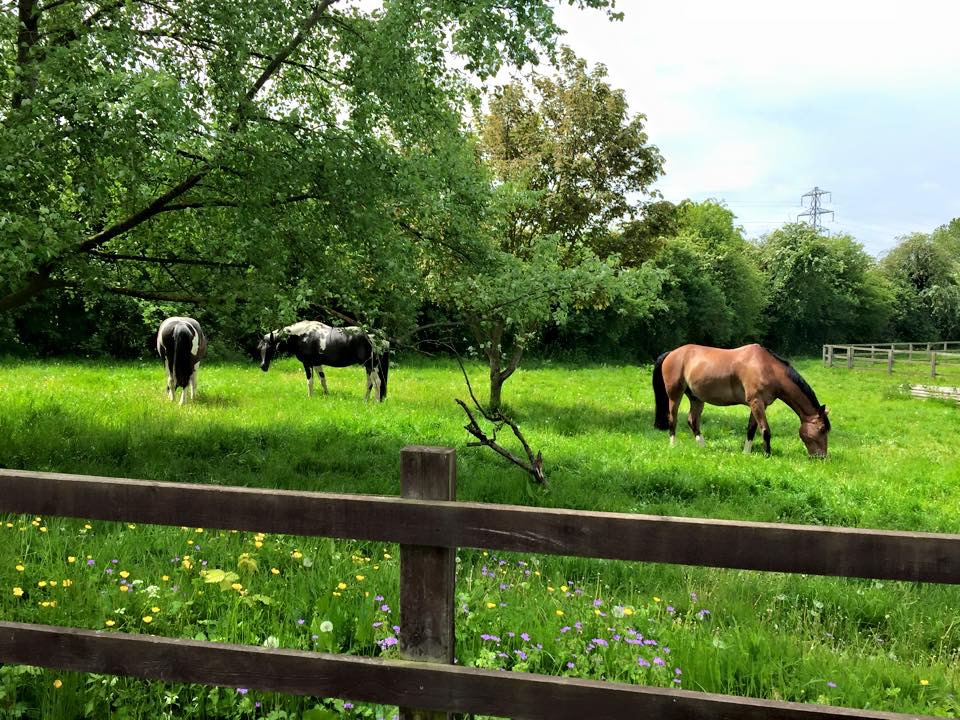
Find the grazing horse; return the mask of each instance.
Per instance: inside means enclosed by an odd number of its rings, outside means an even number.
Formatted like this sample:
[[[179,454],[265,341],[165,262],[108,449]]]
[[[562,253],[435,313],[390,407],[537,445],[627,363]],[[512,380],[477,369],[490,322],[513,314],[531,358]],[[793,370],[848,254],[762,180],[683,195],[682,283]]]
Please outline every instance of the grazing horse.
[[[157,336],[157,350],[163,360],[167,373],[167,390],[170,400],[174,400],[176,388],[182,388],[180,404],[184,405],[188,386],[192,400],[195,396],[197,384],[197,369],[207,350],[207,340],[199,324],[195,319],[187,317],[170,317],[163,321],[159,328]]]
[[[826,457],[829,426],[828,407],[819,403],[813,390],[788,362],[755,343],[735,349],[724,349],[688,344],[662,354],[656,361],[653,374],[653,386],[656,405],[654,427],[669,430],[671,447],[674,443],[679,405],[683,393],[691,400],[687,422],[701,447],[705,443],[700,432],[700,418],[705,403],[723,406],[739,404],[747,405],[751,411],[744,448],[745,453],[750,453],[757,428],[761,428],[765,454],[770,456],[770,432],[764,409],[779,398],[800,417],[800,437],[811,456]]]
[[[262,371],[267,372],[272,359],[277,352],[284,351],[294,354],[303,365],[307,380],[308,396],[313,396],[313,372],[315,368],[321,382],[324,394],[329,394],[322,366],[343,367],[358,364],[364,365],[367,372],[366,392],[365,399],[369,400],[373,388],[376,400],[382,401],[386,398],[389,363],[389,343],[385,341],[375,341],[373,337],[358,327],[334,327],[315,321],[303,321],[264,335],[258,346]]]

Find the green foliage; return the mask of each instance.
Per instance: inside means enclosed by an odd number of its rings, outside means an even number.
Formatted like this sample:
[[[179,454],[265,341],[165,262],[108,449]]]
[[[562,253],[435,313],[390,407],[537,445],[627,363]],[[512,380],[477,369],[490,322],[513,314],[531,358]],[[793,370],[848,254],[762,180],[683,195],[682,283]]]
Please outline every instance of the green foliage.
[[[772,347],[787,351],[812,350],[824,343],[870,341],[885,335],[893,303],[891,291],[875,268],[875,262],[851,236],[825,236],[806,224],[789,224],[764,237],[759,248],[761,267],[769,279],[766,342]]]
[[[951,339],[960,336],[960,221],[954,219],[950,224],[942,226],[930,234],[914,233],[903,238],[881,261],[882,273],[892,285],[895,297],[892,324],[893,334],[896,339],[905,341]]]
[[[457,212],[469,223],[473,175],[445,159],[462,141],[461,114],[471,98],[467,71],[488,78],[505,62],[523,63],[553,53],[558,30],[548,2],[434,2],[428,9],[415,0],[394,0],[371,12],[348,0],[270,0],[81,4],[26,0],[0,16],[0,32],[6,41],[0,59],[0,96],[12,99],[0,109],[0,311],[16,308],[45,289],[67,286],[90,298],[113,292],[180,304],[201,302],[228,319],[241,314],[262,326],[318,305],[333,305],[368,321],[395,327],[410,319],[418,257],[455,250],[460,239],[431,232]],[[608,0],[581,0],[580,7],[607,8]],[[446,195],[459,201],[439,208],[433,198]]]

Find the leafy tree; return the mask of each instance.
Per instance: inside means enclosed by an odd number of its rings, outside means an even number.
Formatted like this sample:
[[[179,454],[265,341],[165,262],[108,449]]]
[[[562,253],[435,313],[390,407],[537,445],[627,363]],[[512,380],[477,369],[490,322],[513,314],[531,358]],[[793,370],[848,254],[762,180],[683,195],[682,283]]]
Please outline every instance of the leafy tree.
[[[242,303],[245,314],[263,319],[325,301],[373,318],[412,306],[410,288],[417,259],[471,252],[436,230],[454,225],[453,214],[467,223],[475,202],[452,204],[478,190],[475,174],[463,175],[461,114],[469,94],[467,72],[484,79],[506,62],[524,64],[552,51],[558,30],[547,0],[439,0],[426,5],[415,0],[389,0],[369,13],[349,0],[191,0],[48,2],[23,0],[0,14],[0,34],[6,41],[0,60],[0,311],[16,309],[48,288],[70,287],[86,295],[111,293],[159,301],[217,303],[228,316]],[[609,0],[573,0],[580,7],[607,7]]]
[[[766,340],[771,347],[789,351],[810,350],[827,342],[851,342],[872,340],[885,334],[892,308],[893,298],[889,285],[877,270],[875,262],[851,236],[826,236],[807,224],[793,223],[776,230],[764,237],[759,248],[761,265],[770,282],[766,316],[767,327]]]
[[[531,75],[525,83],[518,80],[496,90],[480,126],[478,152],[492,175],[493,195],[487,216],[475,232],[490,248],[481,268],[464,266],[442,283],[434,283],[436,301],[453,311],[468,327],[478,348],[487,356],[490,372],[489,411],[497,412],[502,401],[502,386],[521,363],[524,351],[547,323],[565,324],[572,313],[587,307],[601,308],[615,304],[618,310],[643,316],[654,303],[660,275],[645,269],[621,270],[616,256],[604,260],[595,253],[614,224],[634,219],[638,210],[635,194],[645,192],[661,171],[662,161],[656,148],[648,143],[641,115],[630,116],[622,91],[610,88],[602,65],[592,71],[566,47],[561,51],[557,76]]]
[[[898,243],[883,259],[881,265],[883,272],[893,285],[895,296],[895,306],[892,324],[894,335],[899,339],[917,341],[956,338],[960,329],[960,227],[960,221],[955,220],[931,233],[914,233],[900,239]]]

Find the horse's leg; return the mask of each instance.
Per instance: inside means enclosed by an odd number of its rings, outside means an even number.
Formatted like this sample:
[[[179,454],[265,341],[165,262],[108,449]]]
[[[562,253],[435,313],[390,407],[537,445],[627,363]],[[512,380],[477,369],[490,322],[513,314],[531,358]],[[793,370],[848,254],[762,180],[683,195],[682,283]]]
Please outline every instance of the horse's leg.
[[[190,380],[190,395],[191,401],[195,399],[197,388],[197,380],[198,368],[200,363],[199,361],[194,364],[193,369]]]
[[[313,387],[313,382],[312,369],[310,365],[304,363],[304,368],[307,380],[308,393],[308,397],[312,397]]]
[[[771,435],[768,423],[765,414],[765,406],[762,400],[756,399],[750,402],[750,406],[755,420],[761,431],[764,444],[764,454],[769,457],[771,453],[770,442]]]
[[[165,367],[167,372],[167,392],[170,402],[174,401],[175,397],[175,378],[172,366],[165,363]]]
[[[688,414],[687,423],[693,433],[698,444],[701,448],[706,444],[700,430],[700,419],[704,406],[704,401],[690,395],[690,409]]]
[[[322,366],[316,366],[315,370],[320,380],[324,395],[328,395],[329,393],[327,384],[324,372]]]
[[[752,411],[751,412],[749,418],[746,438],[743,450],[744,454],[751,454],[753,442],[758,425],[757,421]]]
[[[678,417],[679,404],[682,397],[682,394],[675,398],[672,396],[668,397],[668,426],[670,445],[672,448],[675,444],[676,428]]]

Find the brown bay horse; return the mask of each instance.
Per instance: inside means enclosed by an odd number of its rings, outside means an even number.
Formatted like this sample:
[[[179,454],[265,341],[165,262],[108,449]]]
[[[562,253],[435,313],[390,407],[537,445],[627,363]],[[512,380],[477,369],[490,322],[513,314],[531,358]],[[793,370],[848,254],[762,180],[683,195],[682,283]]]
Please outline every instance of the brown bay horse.
[[[826,457],[829,427],[828,408],[819,403],[813,390],[788,362],[756,343],[733,349],[724,349],[688,344],[663,354],[657,359],[653,374],[653,385],[656,405],[654,426],[658,429],[669,430],[671,447],[674,443],[680,400],[685,393],[691,402],[687,421],[698,443],[705,445],[700,430],[700,419],[705,403],[723,406],[742,404],[751,409],[744,452],[750,453],[757,428],[761,428],[765,454],[770,456],[770,432],[764,409],[779,398],[800,417],[800,436],[811,456]]]

